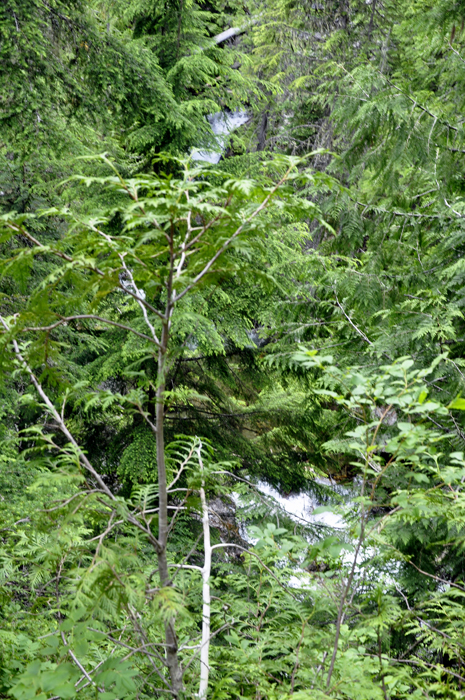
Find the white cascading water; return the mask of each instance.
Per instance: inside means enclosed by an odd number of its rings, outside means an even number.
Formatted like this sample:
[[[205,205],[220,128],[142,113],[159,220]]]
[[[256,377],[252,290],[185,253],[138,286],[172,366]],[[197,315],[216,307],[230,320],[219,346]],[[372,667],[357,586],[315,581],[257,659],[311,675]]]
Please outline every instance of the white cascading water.
[[[266,496],[270,497],[279,505],[280,509],[292,519],[303,524],[312,524],[319,523],[333,529],[342,529],[344,526],[343,516],[330,511],[316,514],[312,513],[320,504],[314,495],[304,492],[284,496],[276,489],[263,481],[259,481],[256,485],[257,489]],[[336,490],[335,485],[327,479],[319,479],[318,482],[331,487]]]
[[[193,149],[191,156],[192,160],[208,162],[214,165],[218,163],[227,144],[228,138],[232,131],[245,123],[249,120],[250,116],[247,112],[241,110],[233,112],[220,112],[212,114],[207,117],[213,133],[217,138],[218,146],[218,150],[203,150]]]
[[[344,519],[343,513],[352,508],[354,504],[352,500],[357,493],[358,487],[357,483],[338,484],[327,478],[318,477],[316,481],[320,486],[327,487],[335,494],[335,498],[324,504],[313,494],[304,491],[285,496],[265,481],[259,480],[255,482],[257,506],[263,503],[261,496],[267,501],[269,508],[268,515],[265,520],[275,516],[279,525],[280,517],[288,518],[296,524],[309,527],[316,526],[319,530],[319,537],[338,533],[342,541],[348,542],[350,549],[350,537],[348,537],[348,526]],[[289,586],[300,589],[315,585],[311,574],[296,563],[293,574],[289,580]],[[240,536],[252,546],[258,541],[251,533],[248,528],[247,522],[242,521],[239,525]],[[340,556],[346,564],[353,560],[352,551],[343,551]],[[241,507],[244,503],[238,494],[233,494],[233,498],[237,506]],[[315,509],[323,505],[328,506],[328,511],[314,513]],[[248,503],[245,510],[249,512],[252,504]],[[370,550],[369,557],[374,554]]]

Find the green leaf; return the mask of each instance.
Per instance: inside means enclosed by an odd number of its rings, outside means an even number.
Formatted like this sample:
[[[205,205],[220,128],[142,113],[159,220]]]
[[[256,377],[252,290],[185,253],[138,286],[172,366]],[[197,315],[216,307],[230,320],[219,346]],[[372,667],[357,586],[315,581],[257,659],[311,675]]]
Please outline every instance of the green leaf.
[[[448,406],[449,409],[461,410],[465,410],[465,399],[458,397],[451,402]]]

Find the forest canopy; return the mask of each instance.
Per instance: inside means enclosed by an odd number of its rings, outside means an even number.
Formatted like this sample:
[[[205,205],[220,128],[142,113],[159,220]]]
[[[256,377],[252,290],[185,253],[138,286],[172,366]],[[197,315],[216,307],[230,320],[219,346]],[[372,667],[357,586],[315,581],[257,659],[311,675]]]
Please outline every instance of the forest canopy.
[[[17,700],[186,698],[277,700],[402,700],[464,697],[465,548],[465,317],[465,161],[465,4],[447,0],[247,0],[239,5],[221,0],[2,0],[0,20],[0,698]]]

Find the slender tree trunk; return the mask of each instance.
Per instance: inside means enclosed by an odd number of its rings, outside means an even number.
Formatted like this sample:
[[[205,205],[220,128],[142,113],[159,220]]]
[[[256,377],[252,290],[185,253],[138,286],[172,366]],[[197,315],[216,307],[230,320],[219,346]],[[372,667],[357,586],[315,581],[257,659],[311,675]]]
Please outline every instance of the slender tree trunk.
[[[164,435],[164,396],[166,383],[167,361],[170,337],[171,319],[174,305],[172,297],[173,290],[174,250],[174,230],[172,226],[169,242],[170,246],[170,268],[166,284],[167,298],[158,355],[156,405],[156,447],[159,499],[159,538],[160,550],[158,556],[158,568],[161,588],[171,585],[166,551],[169,528],[168,515],[168,501]],[[171,680],[171,690],[173,698],[178,698],[182,688],[182,680],[183,674],[178,655],[178,643],[175,628],[175,621],[173,616],[165,625],[166,660]]]
[[[209,653],[211,602],[211,594],[209,581],[211,573],[211,561],[212,553],[211,546],[208,508],[203,481],[200,490],[200,494],[202,509],[202,519],[204,539],[204,548],[205,552],[204,565],[202,569],[203,589],[202,633],[200,664],[200,675],[199,698],[205,700],[207,696],[209,679]],[[201,454],[201,444],[198,449],[199,463],[203,470],[203,464]]]
[[[167,317],[162,330],[161,345],[158,355],[158,369],[156,403],[156,447],[159,495],[159,535],[160,550],[158,556],[158,568],[161,588],[171,584],[166,553],[168,530],[168,502],[164,436],[164,397],[166,377],[166,362],[169,338],[170,304],[167,304]],[[176,638],[174,618],[170,618],[165,625],[166,661],[170,673],[172,694],[173,698],[178,698],[182,687],[182,671],[179,661],[177,636]]]
[[[266,137],[268,126],[268,121],[269,113],[267,109],[263,114],[260,123],[258,131],[258,136],[257,151],[262,151],[265,149]]]
[[[159,540],[162,550],[166,549],[168,530],[168,520],[167,499],[168,501],[165,456],[164,433],[164,402],[166,363],[166,357],[168,342],[169,332],[166,324],[162,329],[161,344],[158,355],[158,368],[156,402],[156,449],[159,495]],[[168,568],[163,569],[163,576],[159,564],[160,573],[161,579],[160,583],[163,587],[169,583]]]
[[[374,25],[374,19],[376,10],[376,6],[377,0],[372,0],[372,9],[368,30],[368,40],[371,42]]]

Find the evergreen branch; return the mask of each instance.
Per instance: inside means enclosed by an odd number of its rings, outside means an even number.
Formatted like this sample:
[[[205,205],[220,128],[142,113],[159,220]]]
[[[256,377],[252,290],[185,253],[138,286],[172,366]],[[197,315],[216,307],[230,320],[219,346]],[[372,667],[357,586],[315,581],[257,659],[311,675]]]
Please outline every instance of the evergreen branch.
[[[442,583],[458,589],[459,590],[465,593],[465,588],[451,581],[442,578],[436,575],[427,572],[421,569],[409,559],[405,560],[420,573],[440,583]],[[395,549],[394,547],[391,548]]]
[[[456,132],[459,132],[459,128],[455,127],[445,120],[440,118],[418,102],[399,87],[389,80],[385,75],[381,74],[388,84],[395,88],[398,92],[406,97],[413,105],[431,117],[436,121]]]
[[[256,553],[245,548],[237,544],[233,543],[221,543],[212,546],[211,549],[223,548],[230,547],[236,548],[247,554],[251,555],[257,559],[263,567],[286,593],[295,600],[299,600],[290,591],[286,586],[279,581],[279,580],[271,570]]]
[[[351,200],[356,204],[364,208],[364,210],[371,209],[376,212],[385,213],[385,214],[403,217],[407,217],[429,219],[435,219],[433,220],[442,219],[448,219],[455,220],[454,217],[446,217],[439,215],[429,215],[412,212],[402,212],[398,210],[388,210],[382,207],[372,204],[374,205],[365,204],[361,202],[356,200]]]
[[[274,501],[274,504],[282,513],[289,515],[289,512],[282,506],[279,503],[275,502],[272,496],[266,496],[259,490],[255,484],[227,470],[219,470],[211,473],[214,474],[227,474],[236,480],[246,484],[255,491],[257,495],[264,505],[267,505],[267,501]],[[309,521],[302,517],[295,514],[293,514],[293,518],[302,522],[306,526],[310,525],[315,528],[327,528],[328,526],[323,523]],[[339,529],[332,526],[332,530]]]
[[[465,678],[444,665],[440,664],[432,664],[423,660],[420,661],[401,659],[392,658],[387,661],[393,664],[405,664],[417,666],[422,667],[420,668],[426,667],[432,669],[436,671],[441,671],[441,673],[445,673],[454,677],[458,679],[462,682],[465,682]]]
[[[142,305],[156,315],[160,320],[164,320],[165,316],[148,302],[145,299],[141,298],[139,290],[137,292],[133,292],[123,285],[121,280],[118,285],[119,289],[132,297],[141,305]],[[6,226],[12,230],[24,236],[40,249],[45,249],[46,247],[35,238],[25,229],[16,224],[7,221]],[[57,256],[70,263],[76,263],[75,259],[58,250],[52,249],[47,249],[47,251]],[[80,263],[83,269],[87,269],[95,273],[101,277],[105,277],[105,273],[96,266],[88,265],[83,265]],[[89,227],[94,231],[103,235],[99,230],[94,227]]]
[[[181,299],[195,287],[203,278],[222,254],[228,249],[231,244],[243,230],[259,213],[265,209],[273,196],[288,178],[294,166],[290,166],[284,175],[271,191],[260,205],[255,210],[236,230],[223,244],[210,259],[201,272],[199,272],[192,282],[181,292],[173,297],[173,303],[177,303]]]
[[[443,631],[434,626],[426,620],[422,618],[415,614],[415,618],[420,624],[420,626],[424,625],[444,638],[448,640],[454,644],[460,649],[465,649],[465,645],[460,643],[458,640],[454,640],[451,636],[447,634]],[[463,659],[458,655],[460,661],[462,665]]]
[[[7,222],[6,226],[18,234],[22,235],[40,249],[45,249],[46,247],[30,234],[27,230],[20,226],[11,222]],[[73,258],[60,251],[51,249],[47,252],[50,252],[68,262],[74,262]]]
[[[154,343],[159,347],[159,342],[153,338],[132,328],[129,326],[92,314],[82,314],[73,316],[61,317],[61,320],[47,326],[25,327],[21,330],[28,332],[48,332],[65,323],[76,320],[82,320],[86,319],[93,320],[113,326],[130,332],[137,336]]]

